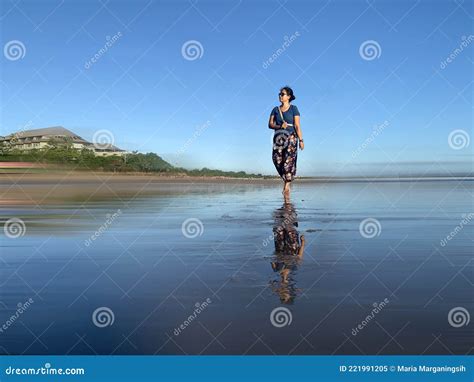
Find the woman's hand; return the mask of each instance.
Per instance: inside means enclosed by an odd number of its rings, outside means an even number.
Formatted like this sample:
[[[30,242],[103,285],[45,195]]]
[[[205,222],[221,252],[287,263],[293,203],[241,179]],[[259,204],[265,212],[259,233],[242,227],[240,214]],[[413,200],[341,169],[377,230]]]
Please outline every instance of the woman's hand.
[[[304,150],[304,142],[300,140],[299,143],[299,148],[302,150]]]
[[[284,129],[286,129],[288,125],[287,124],[286,122],[282,122],[284,123],[280,126]]]

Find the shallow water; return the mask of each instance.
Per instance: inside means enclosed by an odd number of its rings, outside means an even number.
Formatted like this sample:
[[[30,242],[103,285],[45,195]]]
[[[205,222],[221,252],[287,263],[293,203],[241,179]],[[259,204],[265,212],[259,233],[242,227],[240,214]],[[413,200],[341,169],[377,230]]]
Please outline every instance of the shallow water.
[[[89,198],[86,202],[66,200],[61,204],[38,206],[2,205],[3,219],[18,218],[24,223],[22,235],[15,237],[1,236],[1,258],[0,349],[1,354],[423,354],[466,354],[472,351],[472,330],[449,319],[449,312],[456,307],[473,313],[473,215],[473,183],[468,181],[428,181],[423,182],[331,183],[295,183],[291,203],[284,204],[279,187],[250,184],[161,184],[145,195],[118,192],[115,198]],[[445,245],[441,243],[451,232],[455,233]],[[93,313],[99,308],[107,308],[104,314]],[[29,301],[20,312],[17,304]],[[306,245],[301,249],[301,235]]]

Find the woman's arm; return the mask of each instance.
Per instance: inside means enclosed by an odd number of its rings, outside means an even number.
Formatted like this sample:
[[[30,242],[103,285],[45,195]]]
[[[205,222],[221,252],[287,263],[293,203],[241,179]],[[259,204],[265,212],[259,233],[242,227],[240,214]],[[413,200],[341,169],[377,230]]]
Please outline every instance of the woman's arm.
[[[299,116],[294,116],[294,123],[298,138],[301,140],[303,139],[302,132],[300,126],[300,116],[298,115]]]
[[[300,239],[301,243],[300,248],[299,246],[298,252],[297,254],[298,258],[302,258],[304,253],[305,245],[305,239],[304,235],[301,235]]]
[[[296,132],[299,139],[299,146],[302,151],[304,148],[304,143],[303,138],[302,131],[300,127],[300,116],[298,115],[296,116],[294,116],[294,123]]]
[[[269,119],[268,127],[271,129],[279,129],[282,127],[278,125],[275,122],[274,115],[272,114]]]

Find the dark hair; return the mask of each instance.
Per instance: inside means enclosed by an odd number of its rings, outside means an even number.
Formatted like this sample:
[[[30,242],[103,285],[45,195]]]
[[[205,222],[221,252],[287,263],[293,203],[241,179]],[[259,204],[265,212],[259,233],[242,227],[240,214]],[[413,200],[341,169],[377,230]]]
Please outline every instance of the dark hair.
[[[292,89],[288,86],[285,86],[280,89],[280,92],[284,90],[285,90],[290,97],[290,102],[294,100],[296,97],[295,98],[294,93]]]

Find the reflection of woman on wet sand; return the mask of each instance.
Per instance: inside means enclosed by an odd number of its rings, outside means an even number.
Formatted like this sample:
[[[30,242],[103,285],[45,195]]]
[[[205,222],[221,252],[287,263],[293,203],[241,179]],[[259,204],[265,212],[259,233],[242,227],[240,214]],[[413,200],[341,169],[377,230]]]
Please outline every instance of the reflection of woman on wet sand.
[[[275,260],[271,264],[272,268],[275,272],[279,272],[280,280],[271,282],[272,290],[279,295],[281,303],[288,304],[293,303],[298,291],[296,287],[296,283],[293,277],[297,267],[302,261],[305,244],[305,239],[303,235],[300,236],[296,228],[298,225],[296,212],[294,206],[285,197],[285,202],[281,208],[274,211],[274,219],[275,223],[273,229],[275,248]]]

